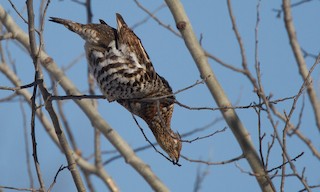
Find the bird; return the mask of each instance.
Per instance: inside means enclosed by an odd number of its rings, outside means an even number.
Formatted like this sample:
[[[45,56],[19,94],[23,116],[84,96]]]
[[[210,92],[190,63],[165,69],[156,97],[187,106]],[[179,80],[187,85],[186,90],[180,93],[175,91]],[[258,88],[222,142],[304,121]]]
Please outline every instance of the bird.
[[[120,14],[116,13],[117,28],[110,27],[105,21],[99,19],[100,23],[81,24],[70,20],[54,17],[50,17],[50,21],[63,25],[71,31],[79,35],[85,42],[84,46],[88,65],[90,71],[94,77],[102,93],[106,98],[110,102],[116,101],[134,115],[136,115],[143,119],[151,130],[159,146],[168,154],[170,159],[174,164],[178,163],[182,146],[181,136],[178,132],[174,132],[171,128],[171,120],[173,112],[175,96],[167,80],[161,76],[157,74],[150,59],[139,38],[128,26]]]

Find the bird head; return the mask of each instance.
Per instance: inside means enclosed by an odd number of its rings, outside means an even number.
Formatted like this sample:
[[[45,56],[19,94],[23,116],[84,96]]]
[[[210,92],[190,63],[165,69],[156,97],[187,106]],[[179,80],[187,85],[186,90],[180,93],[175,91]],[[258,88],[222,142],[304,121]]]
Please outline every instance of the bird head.
[[[162,137],[158,138],[157,139],[159,144],[163,150],[167,153],[174,164],[177,164],[179,160],[182,147],[181,136],[180,137],[179,133],[174,133],[170,128],[170,130],[166,130],[170,133],[168,134],[164,134]]]

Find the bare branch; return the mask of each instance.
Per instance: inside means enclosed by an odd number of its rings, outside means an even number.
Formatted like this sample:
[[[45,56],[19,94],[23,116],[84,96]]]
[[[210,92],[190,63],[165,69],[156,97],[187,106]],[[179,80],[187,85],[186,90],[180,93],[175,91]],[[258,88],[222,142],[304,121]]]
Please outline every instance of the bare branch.
[[[40,52],[43,45],[43,40],[42,35],[44,19],[42,21],[40,33],[40,44],[39,48],[37,48],[35,36],[35,32],[33,4],[33,0],[27,0],[28,19],[29,23],[28,22],[29,35],[30,53],[33,60],[34,65],[35,69],[35,82],[40,81],[39,86],[42,95],[45,102],[45,107],[49,114],[60,142],[60,144],[64,151],[66,158],[68,162],[68,166],[78,191],[85,191],[85,188],[76,165],[75,159],[72,155],[71,151],[66,138],[60,126],[59,120],[55,112],[51,101],[48,101],[51,95],[47,90],[43,81],[43,75],[40,66]],[[34,143],[36,143],[35,138],[34,128],[35,108],[35,100],[37,89],[37,85],[35,85],[34,88],[32,100],[32,104],[33,108],[32,113],[32,133]],[[37,168],[37,171],[40,184],[42,190],[44,190],[44,184],[40,173],[40,169]],[[44,17],[47,9],[47,5],[43,12]],[[34,161],[38,164],[37,157]],[[35,151],[35,156],[36,158],[36,149]]]
[[[151,14],[152,15],[154,16],[157,12],[166,7],[166,5],[167,4],[163,3],[161,5],[152,12],[146,17],[142,20],[139,22],[138,22],[130,27],[133,30],[146,22],[151,18]],[[148,11],[149,13],[149,11],[142,6],[138,1],[135,1],[136,4],[143,10],[145,9],[147,13]]]
[[[299,72],[304,82],[308,79],[308,81],[307,92],[314,111],[314,114],[318,130],[320,131],[320,104],[314,88],[313,87],[312,79],[310,78],[308,74],[309,74],[305,60],[301,51],[301,48],[296,35],[296,31],[293,23],[293,19],[291,13],[290,0],[283,0],[284,21],[287,33],[289,38],[290,44],[296,60],[299,70]],[[317,59],[316,63],[319,62],[319,55]]]
[[[311,2],[313,0],[301,0],[297,2],[291,4],[290,7],[293,8],[301,5],[305,3]],[[277,12],[277,18],[280,18],[282,13],[285,11],[282,9],[273,9],[273,11]]]
[[[13,99],[17,97],[17,95],[18,94],[14,93],[12,94],[11,94],[3,98],[0,98],[0,102],[4,102],[13,101]]]
[[[3,40],[10,39],[14,38],[13,33],[5,33],[4,35],[0,35],[0,41]]]
[[[247,60],[245,52],[244,44],[243,42],[240,34],[237,27],[234,14],[233,13],[231,4],[231,0],[227,0],[228,9],[230,18],[232,23],[232,27],[234,31],[236,38],[238,42],[242,59],[242,65],[244,70],[248,70],[247,64]]]
[[[67,166],[65,166],[61,165],[56,173],[56,174],[53,181],[50,186],[48,190],[48,192],[50,192],[51,191],[53,187],[56,182],[58,176],[60,172],[69,167]]]
[[[15,5],[13,4],[11,0],[8,0],[12,7],[22,20],[27,24],[28,24],[28,22],[20,13],[17,9]]]
[[[65,129],[66,131],[66,133],[73,149],[74,150],[79,154],[81,153],[77,146],[76,142],[71,129],[68,122],[67,117],[66,117],[63,109],[63,105],[62,101],[58,100],[57,101],[57,105],[58,113]],[[56,96],[58,94],[58,90],[56,86],[54,86],[53,88],[53,92]],[[54,80],[51,77],[52,83],[52,85]]]
[[[224,129],[218,130],[210,134],[203,136],[194,138],[194,139],[189,140],[179,139],[183,142],[192,143],[192,142],[207,138],[208,138],[216,134],[223,132],[228,128],[226,127],[222,128]]]
[[[312,189],[316,188],[320,188],[320,185],[309,185],[309,188]],[[307,189],[305,188],[298,191],[301,192],[307,191]]]
[[[181,34],[175,30],[169,25],[167,25],[165,24],[152,13],[146,8],[137,0],[134,0],[134,1],[140,9],[144,11],[146,13],[152,18],[161,26],[167,29],[177,36],[180,37],[181,37]]]
[[[39,63],[36,46],[35,29],[34,21],[33,0],[27,0],[26,5],[27,3],[28,21],[29,42],[30,46],[30,54],[33,61],[34,67],[35,69],[34,82],[40,81],[42,78],[39,73],[40,73]],[[32,105],[31,124],[31,132],[33,151],[34,162],[36,169],[38,180],[40,187],[40,191],[45,191],[45,186],[44,181],[42,177],[41,171],[38,159],[37,150],[37,145],[35,131],[35,116],[36,106],[35,102],[36,98],[38,85],[36,83],[33,87],[33,92],[31,100]]]
[[[293,126],[288,120],[287,127],[288,125],[288,132],[289,136],[295,135],[306,144],[313,154],[315,156],[320,160],[320,153],[317,149],[313,144],[311,140],[304,135],[302,133],[300,130],[294,128],[294,124]],[[275,107],[271,105],[272,112],[280,119],[284,122],[287,122],[287,117],[282,114],[278,111],[277,111]]]
[[[206,177],[207,175],[208,177],[209,171],[209,166],[206,166],[205,170],[203,171],[200,170],[200,165],[199,167],[198,165],[196,178],[193,191],[196,192],[200,191],[201,187],[201,185]]]
[[[4,186],[0,186],[0,189],[7,189],[19,191],[26,191],[37,192],[41,192],[41,190],[37,190],[32,188],[20,188],[14,187]]]
[[[0,89],[4,90],[8,90],[15,91],[23,89],[32,87],[36,85],[37,83],[38,85],[40,81],[38,80],[36,81],[35,81],[29,84],[23,85],[18,87],[14,87],[0,86]]]
[[[197,160],[191,159],[185,156],[181,155],[182,158],[190,162],[195,163],[200,163],[208,165],[222,165],[234,162],[239,160],[243,158],[245,158],[245,157],[243,154],[239,156],[231,159],[229,160],[217,162],[212,162],[200,160]]]
[[[176,0],[165,0],[175,20],[177,28],[178,28],[190,53],[194,60],[202,77],[208,77],[206,84],[216,102],[219,107],[228,107],[232,106],[232,105],[218,81],[213,72],[207,60],[207,58],[194,33],[190,22],[188,18],[180,1]],[[270,181],[269,176],[265,172],[262,164],[258,154],[250,138],[247,130],[244,126],[236,113],[234,109],[220,110],[226,121],[236,138],[245,156],[251,167],[254,172],[265,176],[256,178],[260,186],[263,191],[274,191],[273,185]]]
[[[271,172],[275,170],[283,168],[283,166],[289,163],[290,162],[288,161],[282,164],[267,171],[267,172]],[[302,152],[294,158],[290,160],[291,161],[295,161],[299,158],[305,153],[303,152]]]
[[[22,114],[24,131],[25,148],[26,156],[26,161],[28,177],[30,182],[30,188],[34,188],[34,184],[33,175],[31,169],[30,151],[29,148],[28,130],[27,123],[26,114],[23,103],[23,98],[21,97],[19,98],[20,104],[20,106]]]

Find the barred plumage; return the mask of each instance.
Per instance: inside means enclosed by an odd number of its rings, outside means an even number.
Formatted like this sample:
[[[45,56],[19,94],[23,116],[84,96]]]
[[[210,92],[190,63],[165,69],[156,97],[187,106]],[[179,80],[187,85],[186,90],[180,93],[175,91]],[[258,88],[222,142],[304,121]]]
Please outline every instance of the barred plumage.
[[[128,110],[134,114],[142,118],[148,125],[162,149],[167,152],[171,159],[176,163],[178,162],[182,145],[179,134],[175,133],[171,130],[171,120],[174,102],[174,96],[172,96],[172,90],[167,81],[156,73],[148,55],[145,50],[140,40],[127,25],[120,14],[116,14],[118,28],[115,29],[106,24],[102,19],[99,24],[81,24],[68,20],[52,17],[51,21],[62,24],[70,30],[78,34],[86,41],[85,48],[88,63],[89,67],[97,82],[102,92],[106,97],[109,102],[116,101],[122,105]],[[150,98],[166,96],[171,95],[170,97],[151,102],[146,100]]]

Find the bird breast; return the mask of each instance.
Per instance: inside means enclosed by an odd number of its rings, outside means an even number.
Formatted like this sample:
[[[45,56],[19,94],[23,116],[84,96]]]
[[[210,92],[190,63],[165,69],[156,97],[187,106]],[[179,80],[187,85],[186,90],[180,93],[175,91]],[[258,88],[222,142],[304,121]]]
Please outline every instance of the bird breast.
[[[90,67],[90,70],[94,76],[102,92],[107,98],[109,102],[120,99],[124,99],[141,98],[149,94],[156,89],[155,88],[156,83],[148,77],[147,69],[145,64],[139,62],[135,53],[128,51],[126,45],[122,44],[116,47],[115,41],[111,41],[108,47],[104,49],[98,48],[88,43],[85,45],[86,49],[88,62]],[[145,80],[148,79],[149,81]]]

